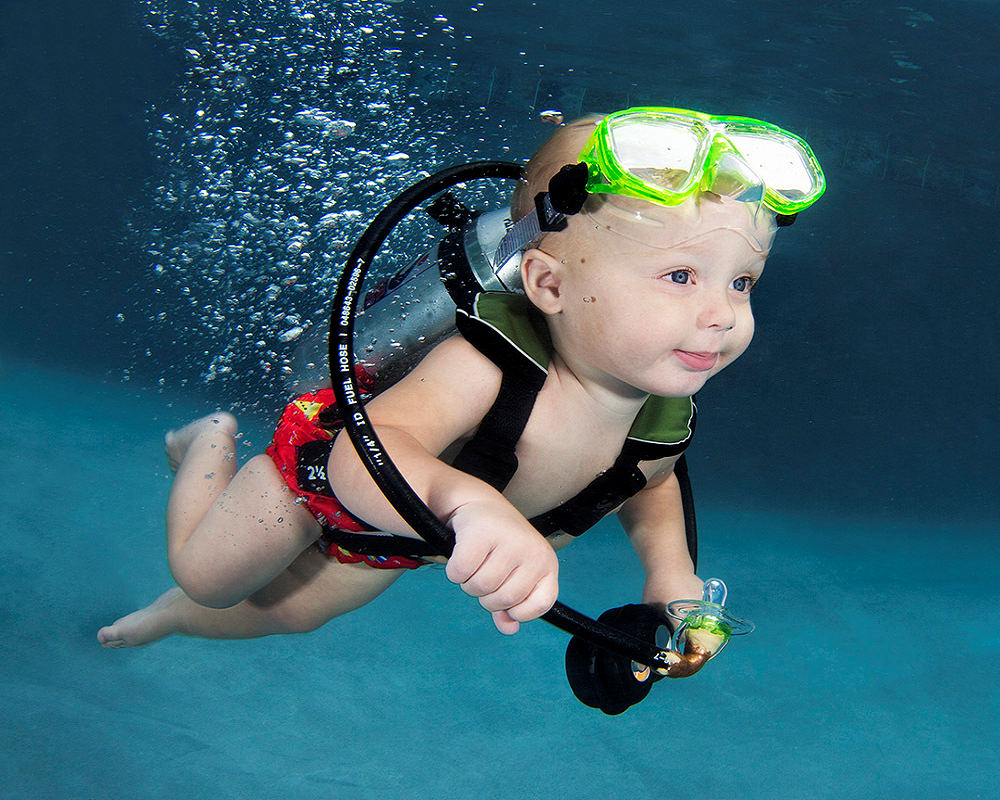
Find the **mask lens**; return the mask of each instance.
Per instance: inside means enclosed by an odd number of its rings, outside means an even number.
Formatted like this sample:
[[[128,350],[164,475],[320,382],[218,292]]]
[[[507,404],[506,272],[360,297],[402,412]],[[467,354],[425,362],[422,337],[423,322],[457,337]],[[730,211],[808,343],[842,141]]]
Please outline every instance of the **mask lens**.
[[[609,131],[612,152],[620,165],[626,172],[653,189],[681,195],[692,187],[698,177],[696,167],[699,155],[703,155],[706,138],[704,129],[695,121],[689,121],[643,117],[619,120]]]
[[[789,200],[800,200],[816,190],[816,182],[806,155],[796,142],[789,140],[784,141],[758,135],[732,132],[727,132],[726,137],[747,163],[771,191]]]

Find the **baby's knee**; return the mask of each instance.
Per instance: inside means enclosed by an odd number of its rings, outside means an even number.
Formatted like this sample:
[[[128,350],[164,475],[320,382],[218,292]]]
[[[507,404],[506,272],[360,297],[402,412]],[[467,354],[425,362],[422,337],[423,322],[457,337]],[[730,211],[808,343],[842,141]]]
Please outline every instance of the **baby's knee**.
[[[192,601],[204,607],[219,609],[228,608],[240,602],[243,598],[235,595],[230,588],[221,584],[217,577],[207,573],[197,565],[187,565],[183,559],[171,559],[169,565],[172,576],[175,582]]]

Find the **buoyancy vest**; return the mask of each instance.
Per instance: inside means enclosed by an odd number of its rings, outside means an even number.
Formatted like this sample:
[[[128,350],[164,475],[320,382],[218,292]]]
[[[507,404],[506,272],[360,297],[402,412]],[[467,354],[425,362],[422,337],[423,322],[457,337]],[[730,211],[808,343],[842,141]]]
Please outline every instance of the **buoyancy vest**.
[[[452,466],[483,480],[501,492],[515,475],[518,464],[515,450],[546,377],[552,348],[544,318],[523,295],[505,292],[485,292],[478,295],[469,310],[458,309],[455,325],[464,338],[500,369],[503,375],[497,398],[470,441],[464,444]],[[561,532],[577,537],[647,485],[639,462],[682,455],[695,432],[696,410],[693,398],[667,398],[650,396],[638,414],[614,464],[574,497],[555,508],[528,521],[546,537]],[[349,550],[370,555],[432,555],[425,542],[408,537],[328,531],[325,538]]]

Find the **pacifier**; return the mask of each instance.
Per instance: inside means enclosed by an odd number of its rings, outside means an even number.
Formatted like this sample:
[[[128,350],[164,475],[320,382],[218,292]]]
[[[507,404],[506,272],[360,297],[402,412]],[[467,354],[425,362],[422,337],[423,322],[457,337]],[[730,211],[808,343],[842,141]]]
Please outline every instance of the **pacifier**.
[[[727,587],[721,579],[713,578],[704,582],[702,600],[677,600],[668,604],[666,610],[668,615],[679,622],[675,629],[668,646],[670,650],[682,655],[694,647],[707,651],[709,659],[714,658],[726,645],[732,636],[748,634],[756,628],[753,623],[735,616],[724,606],[727,596]]]

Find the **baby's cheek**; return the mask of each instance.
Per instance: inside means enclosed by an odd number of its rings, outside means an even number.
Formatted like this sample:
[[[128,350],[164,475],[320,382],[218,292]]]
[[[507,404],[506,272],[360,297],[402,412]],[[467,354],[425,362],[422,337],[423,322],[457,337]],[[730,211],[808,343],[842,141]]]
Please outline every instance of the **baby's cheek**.
[[[741,342],[739,348],[739,354],[746,350],[754,335],[755,331],[755,320],[749,306],[746,307],[746,318],[740,322]]]
[[[747,349],[754,335],[754,327],[752,317],[747,325],[741,325],[738,329],[740,333],[739,337],[734,337],[728,344],[723,362],[720,365],[720,369],[738,359]]]

